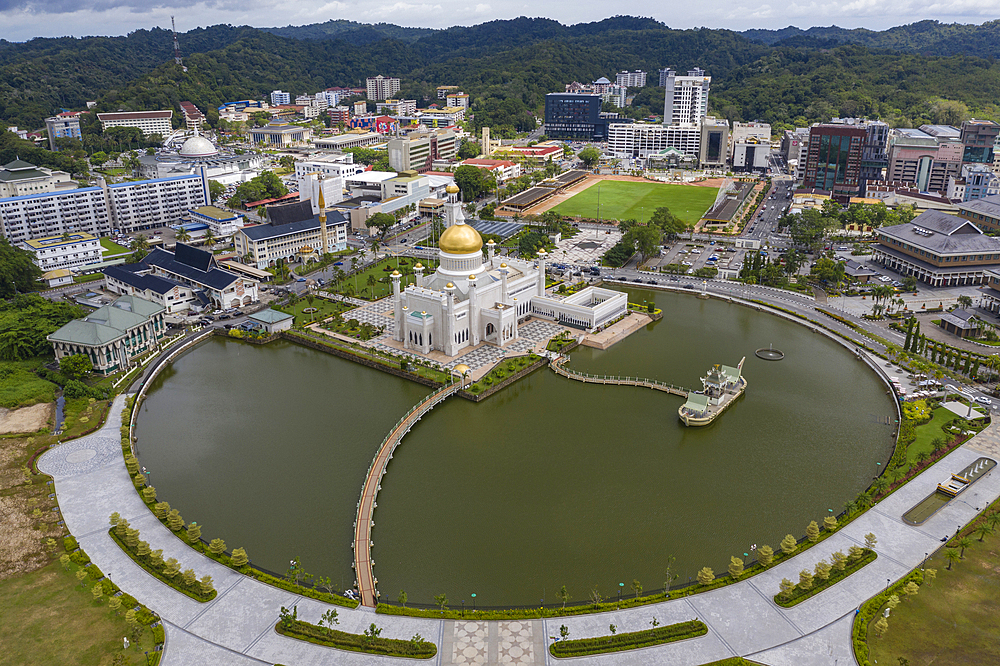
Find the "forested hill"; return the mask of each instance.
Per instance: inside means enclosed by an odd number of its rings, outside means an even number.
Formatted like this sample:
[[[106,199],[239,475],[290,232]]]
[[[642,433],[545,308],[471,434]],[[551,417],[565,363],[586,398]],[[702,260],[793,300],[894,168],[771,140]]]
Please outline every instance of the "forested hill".
[[[875,49],[885,49],[930,55],[948,56],[965,54],[989,58],[1000,57],[1000,19],[980,24],[947,24],[932,20],[926,20],[881,31],[875,31],[863,28],[847,29],[835,26],[825,27],[815,27],[804,30],[792,26],[778,30],[748,30],[740,33],[750,39],[768,45],[782,44],[791,46],[818,47],[850,43],[863,45]]]
[[[785,34],[772,46],[728,30],[674,30],[652,19],[622,16],[567,27],[553,20],[521,18],[466,27],[418,31],[385,24],[366,26],[340,20],[298,28],[260,30],[247,27],[215,26],[179,36],[187,73],[173,64],[170,31],[139,31],[120,38],[38,39],[22,44],[0,42],[0,120],[34,130],[61,108],[80,109],[87,100],[98,100],[98,111],[173,108],[186,99],[205,110],[234,99],[263,98],[277,87],[297,95],[335,86],[363,86],[365,77],[380,74],[402,78],[401,97],[433,100],[436,85],[457,85],[473,96],[476,126],[491,125],[499,134],[533,128],[547,92],[559,91],[572,80],[585,82],[626,69],[644,69],[655,86],[657,69],[668,66],[682,72],[700,66],[712,76],[711,111],[733,120],[764,120],[776,125],[801,125],[835,115],[870,115],[896,123],[941,122],[968,114],[997,118],[1000,95],[1000,65],[973,56],[935,57],[897,53],[851,44],[822,49],[793,41],[821,39],[817,35]],[[655,112],[662,103],[662,90],[646,87],[636,103]],[[274,33],[292,30],[298,39]]]

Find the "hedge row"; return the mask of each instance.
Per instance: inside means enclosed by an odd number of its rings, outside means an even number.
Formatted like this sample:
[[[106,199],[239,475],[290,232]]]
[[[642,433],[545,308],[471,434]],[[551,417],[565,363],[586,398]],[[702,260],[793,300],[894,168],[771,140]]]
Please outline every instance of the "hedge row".
[[[201,583],[196,580],[193,584],[189,584],[184,581],[179,570],[172,576],[168,576],[165,572],[165,567],[157,566],[149,556],[140,556],[131,549],[119,538],[113,526],[108,533],[117,545],[138,565],[161,582],[195,600],[202,603],[213,600],[217,595],[217,591],[212,586],[207,594],[203,592]],[[211,580],[209,576],[207,585],[211,587]]]
[[[699,637],[707,634],[707,626],[701,621],[694,620],[635,632],[584,639],[557,641],[550,646],[550,652],[553,656],[562,658],[607,653],[659,645],[685,639]]]
[[[785,608],[790,608],[808,599],[851,575],[876,559],[877,555],[875,551],[865,549],[864,554],[859,559],[848,563],[842,571],[832,569],[827,580],[815,580],[813,585],[808,589],[804,590],[797,586],[788,597],[780,593],[774,596],[775,604]]]
[[[855,658],[860,666],[872,666],[869,657],[869,651],[867,640],[868,626],[880,613],[882,606],[888,601],[890,596],[901,594],[904,587],[910,582],[914,582],[919,585],[923,585],[923,574],[921,570],[916,570],[891,586],[885,591],[873,597],[864,603],[855,617],[852,631],[852,635]]]
[[[419,659],[431,659],[437,654],[437,648],[433,643],[420,639],[419,635],[410,640],[391,639],[359,634],[354,634],[319,626],[299,620],[292,620],[288,623],[278,622],[274,628],[279,634],[313,643],[350,651],[389,656]]]

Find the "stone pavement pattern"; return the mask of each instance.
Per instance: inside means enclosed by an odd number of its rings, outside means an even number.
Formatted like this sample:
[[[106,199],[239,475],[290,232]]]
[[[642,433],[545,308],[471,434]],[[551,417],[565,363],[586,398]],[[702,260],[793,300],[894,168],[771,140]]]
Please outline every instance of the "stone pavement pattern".
[[[329,605],[251,580],[192,550],[151,515],[133,488],[120,453],[118,431],[124,396],[114,401],[105,426],[92,435],[52,448],[39,459],[40,470],[53,476],[65,523],[95,563],[116,583],[160,615],[166,628],[165,666],[200,664],[239,665],[286,663],[304,666],[333,663],[357,666],[397,663],[541,665],[555,663],[546,650],[547,640],[565,623],[573,639],[605,635],[611,622],[624,632],[647,628],[653,616],[662,625],[698,618],[710,627],[707,636],[657,647],[575,659],[586,666],[674,664],[694,666],[738,654],[772,666],[824,666],[851,663],[850,634],[853,611],[859,604],[908,572],[985,506],[1000,495],[1000,474],[991,471],[921,526],[906,526],[900,516],[936,488],[936,484],[982,455],[1000,450],[1000,426],[994,425],[817,546],[753,578],[703,594],[639,608],[572,617],[516,622],[464,622],[377,615],[369,609],[338,609],[341,630],[359,634],[373,622],[383,628],[383,637],[408,639],[417,633],[439,646],[439,655],[430,662],[394,659],[337,650],[279,636],[273,629],[281,606],[297,605],[301,619],[316,623]],[[150,544],[202,575],[211,575],[220,594],[213,601],[201,604],[158,582],[130,560],[108,536],[108,516],[115,511],[127,518]],[[868,531],[878,536],[877,560],[836,585],[789,610],[776,606],[772,599],[782,578],[795,579],[799,570],[853,544],[862,544]]]

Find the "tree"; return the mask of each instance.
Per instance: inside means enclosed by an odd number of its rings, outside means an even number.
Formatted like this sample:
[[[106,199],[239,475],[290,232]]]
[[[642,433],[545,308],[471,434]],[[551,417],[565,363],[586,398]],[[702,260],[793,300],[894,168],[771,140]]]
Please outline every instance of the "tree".
[[[835,530],[838,524],[837,518],[831,514],[824,518],[824,527],[827,531],[831,531]]]
[[[182,227],[176,232],[175,237],[176,241],[181,243],[185,243],[191,239],[190,233],[183,227]]]
[[[89,356],[82,354],[75,354],[62,358],[59,362],[59,368],[62,373],[71,379],[80,380],[82,379],[93,370],[93,365]]]
[[[467,159],[474,158],[480,155],[482,152],[481,146],[476,142],[470,140],[466,140],[462,144],[457,153],[457,157],[460,159]]]
[[[180,572],[180,564],[176,558],[168,558],[165,563],[165,567],[162,572],[167,578],[172,578]]]
[[[95,601],[99,601],[103,596],[104,593],[103,588],[100,582],[96,582],[92,588],[92,595]]]
[[[863,553],[863,549],[856,545],[851,545],[848,550],[848,559],[851,561],[856,561],[862,557]]]
[[[231,558],[231,563],[234,567],[239,568],[245,566],[249,561],[245,549],[241,548],[237,548],[233,550]]]
[[[169,503],[165,501],[161,502],[158,502],[154,505],[153,510],[155,517],[162,521],[166,519],[168,515],[171,510]]]
[[[209,185],[210,201],[213,202],[215,201],[224,194],[226,189],[224,185],[214,180],[209,180]]]
[[[743,560],[735,556],[731,556],[731,560],[728,569],[729,573],[732,578],[737,579],[744,573],[744,564]]]
[[[5,237],[0,237],[0,298],[7,299],[12,297],[19,293],[29,292],[34,288],[36,280],[41,277],[43,271],[33,262],[34,254],[24,249],[13,246]]]
[[[995,529],[986,522],[983,522],[979,524],[972,530],[973,534],[979,535],[979,541],[983,542],[985,537],[994,533]]]
[[[772,563],[774,554],[773,550],[770,546],[765,544],[759,547],[757,551],[757,558],[761,565],[767,567]]]
[[[566,640],[570,634],[570,630],[565,625],[561,625],[559,629],[561,639]]]
[[[865,548],[872,551],[877,543],[877,539],[873,533],[869,533],[865,535]]]
[[[589,169],[594,167],[598,163],[602,156],[601,152],[595,146],[586,146],[578,155],[579,159],[583,162],[584,166]]]
[[[117,615],[122,603],[120,598],[115,596],[109,597],[108,605],[109,609],[114,612],[117,617]]]
[[[397,600],[404,609],[408,600],[408,596],[406,592],[401,589],[397,599]]]
[[[596,610],[599,606],[603,600],[603,598],[599,591],[596,585],[590,590],[590,598],[593,605]]]
[[[822,560],[815,565],[814,569],[815,577],[823,581],[828,580],[831,572],[831,565]]]
[[[152,551],[149,556],[149,561],[154,569],[162,569],[165,564],[162,554],[162,549],[158,549]]]
[[[566,604],[571,597],[571,596],[568,592],[567,588],[564,584],[560,589],[557,594],[557,598],[561,599],[563,609],[565,609]]]
[[[179,532],[184,526],[184,521],[178,510],[172,508],[167,517],[167,524],[170,529],[175,532]]]
[[[128,263],[140,263],[149,253],[149,246],[147,238],[142,234],[140,233],[132,239],[130,246],[132,253],[128,259]]]
[[[438,605],[440,610],[443,612],[447,607],[448,600],[445,594],[442,593],[434,596],[434,602]]]
[[[641,583],[638,579],[634,579],[631,584],[630,588],[634,591],[636,600],[640,596],[643,590],[643,587]]]
[[[214,589],[213,580],[210,575],[204,575],[198,582],[199,588],[203,596],[209,596]]]
[[[75,574],[75,576],[82,586],[86,584],[84,582],[88,575],[85,569],[80,568]]]
[[[213,538],[209,544],[209,552],[217,556],[221,556],[226,550],[226,545],[224,541],[220,538]]]
[[[149,543],[143,540],[139,540],[136,549],[136,554],[140,557],[144,558],[149,556],[152,551]]]
[[[204,243],[207,247],[211,248],[217,242],[217,238],[213,231],[209,228],[206,232],[203,237]]]
[[[779,545],[783,553],[787,555],[793,553],[797,548],[797,542],[794,536],[788,533],[782,540]]]
[[[659,207],[654,210],[649,223],[660,228],[669,240],[674,240],[679,235],[687,230],[687,225],[684,221],[672,214],[668,207]]]
[[[888,628],[888,624],[887,620],[884,616],[880,616],[873,626],[875,630],[877,637],[881,638],[886,632]]]
[[[376,229],[378,233],[379,242],[384,243],[385,238],[389,230],[398,223],[395,217],[387,213],[376,213],[368,218],[365,223],[367,228],[372,229]]]
[[[972,539],[967,536],[963,536],[955,541],[955,546],[960,549],[960,559],[964,559],[964,553],[966,549],[972,545]]]
[[[784,577],[779,584],[780,591],[783,596],[787,598],[790,594],[795,588],[795,583]]]
[[[957,299],[958,304],[964,308],[971,307],[973,302],[971,297],[967,295],[960,295]]]
[[[319,623],[321,627],[325,623],[328,628],[327,633],[332,635],[333,626],[339,624],[338,611],[334,609],[328,609],[322,616]]]
[[[662,236],[661,230],[657,227],[649,225],[643,225],[632,228],[622,239],[631,244],[639,252],[641,259],[641,263],[658,251]]]
[[[707,585],[714,581],[715,577],[714,573],[712,569],[708,567],[704,567],[698,572],[696,577],[699,584],[703,585]]]
[[[186,535],[188,542],[192,544],[196,544],[199,542],[201,535],[201,527],[196,522],[192,522],[187,526]]]
[[[944,554],[949,563],[947,569],[947,570],[951,570],[953,564],[961,559],[962,559],[957,549],[952,548],[947,548]]]
[[[924,579],[925,583],[928,583],[936,578],[936,573],[937,573],[936,569],[928,568],[923,570]]]
[[[193,569],[190,568],[183,571],[182,575],[182,579],[185,585],[192,586],[197,582],[197,578],[196,574]]]
[[[813,574],[806,569],[803,569],[801,572],[800,570],[798,587],[803,590],[807,590],[812,588],[813,582]]]
[[[818,525],[816,521],[811,521],[807,526],[806,531],[806,535],[809,541],[814,543],[819,540],[820,531]]]

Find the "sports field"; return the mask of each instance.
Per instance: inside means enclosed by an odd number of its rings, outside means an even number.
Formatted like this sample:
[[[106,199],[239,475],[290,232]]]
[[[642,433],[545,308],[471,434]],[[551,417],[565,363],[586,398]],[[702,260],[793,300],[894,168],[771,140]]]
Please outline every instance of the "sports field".
[[[717,188],[672,184],[604,180],[554,207],[554,211],[564,216],[598,217],[598,197],[600,201],[600,219],[605,220],[618,220],[635,219],[639,221],[648,221],[656,208],[666,207],[679,218],[692,225],[698,221],[715,201],[718,192]]]

